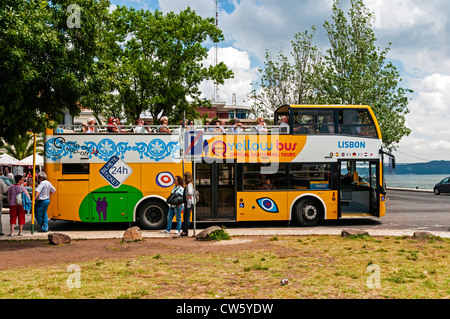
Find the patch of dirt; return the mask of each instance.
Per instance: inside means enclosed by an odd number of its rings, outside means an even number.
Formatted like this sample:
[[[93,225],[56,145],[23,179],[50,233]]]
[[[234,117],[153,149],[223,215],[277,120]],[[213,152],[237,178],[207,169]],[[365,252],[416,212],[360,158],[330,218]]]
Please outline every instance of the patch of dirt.
[[[267,248],[269,242],[268,237],[263,236],[247,237],[234,237],[230,240],[217,241],[199,241],[192,237],[164,238],[146,238],[142,241],[136,242],[125,243],[120,239],[104,239],[72,240],[70,244],[55,246],[44,240],[20,241],[13,240],[9,241],[0,241],[0,253],[1,257],[0,270],[23,267],[53,265],[61,263],[74,263],[100,259],[105,259],[124,258],[139,255],[146,255],[153,256],[158,255],[188,253],[194,252],[201,253],[221,253],[229,251],[245,251],[257,249]]]

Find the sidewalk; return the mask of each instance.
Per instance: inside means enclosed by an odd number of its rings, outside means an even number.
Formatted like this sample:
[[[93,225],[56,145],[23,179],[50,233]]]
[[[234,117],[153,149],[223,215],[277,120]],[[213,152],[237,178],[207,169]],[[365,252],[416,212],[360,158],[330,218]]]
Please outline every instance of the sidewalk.
[[[379,229],[359,227],[360,228],[342,226],[332,227],[325,227],[321,226],[311,227],[289,227],[244,228],[226,228],[226,231],[232,236],[294,236],[317,235],[334,235],[339,236],[344,229],[355,229],[367,231],[370,236],[413,236],[414,232],[421,231],[416,229]],[[119,230],[85,230],[81,231],[63,230],[58,230],[52,232],[56,233],[62,233],[67,235],[72,239],[121,239],[126,229]],[[31,234],[31,216],[27,214],[26,219],[27,223],[24,228],[24,232],[22,236],[17,236],[18,230],[18,226],[16,225],[13,238],[5,235],[9,233],[9,224],[3,215],[3,228],[4,236],[0,236],[0,240],[47,240],[49,235],[52,231],[45,233],[37,232],[40,228],[39,225],[35,225],[33,234]],[[170,238],[175,237],[174,231],[170,234],[164,234],[159,230],[141,230],[143,238]],[[450,238],[450,232],[442,231],[431,231],[432,234],[445,238]],[[196,235],[207,226],[201,224],[197,226]],[[194,236],[194,230],[190,228],[189,236]]]
[[[355,229],[367,231],[372,236],[413,236],[414,232],[422,231],[417,229],[381,229],[361,226],[357,228],[353,227],[344,226],[326,227],[322,226],[310,227],[289,227],[266,227],[262,228],[258,227],[239,228],[235,227],[225,229],[232,236],[294,236],[317,235],[341,235],[342,230],[347,229]],[[45,233],[37,232],[41,228],[36,222],[34,226],[34,233],[31,235],[31,214],[26,214],[26,223],[22,236],[17,236],[18,230],[17,224],[14,231],[15,236],[12,237],[6,236],[10,232],[9,225],[9,209],[4,208],[2,216],[3,230],[4,236],[0,236],[0,240],[48,240],[48,234],[53,231]],[[84,230],[80,231],[64,230],[57,230],[52,232],[66,234],[72,239],[121,239],[128,225],[122,229],[118,230]],[[141,230],[143,238],[170,238],[175,237],[174,231],[172,234],[164,234],[159,230]],[[450,238],[450,231],[429,231],[432,233],[443,238]],[[197,224],[196,234],[206,227],[204,224]],[[189,230],[190,237],[194,235],[193,229]],[[53,221],[49,220],[50,229],[52,229],[51,224]]]

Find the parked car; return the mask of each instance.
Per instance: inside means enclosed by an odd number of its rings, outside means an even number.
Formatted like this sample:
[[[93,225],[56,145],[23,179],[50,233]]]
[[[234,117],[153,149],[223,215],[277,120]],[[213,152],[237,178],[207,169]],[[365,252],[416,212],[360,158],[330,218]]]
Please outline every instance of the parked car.
[[[5,176],[0,176],[1,179],[5,182],[7,186],[12,186],[10,185],[15,184],[15,182],[14,180],[9,178]],[[3,203],[3,207],[9,207],[8,201],[7,198],[7,194],[4,195]],[[31,199],[32,197],[32,187],[26,186],[26,188],[30,196]]]
[[[446,177],[434,186],[434,191],[435,195],[439,195],[441,193],[450,193],[450,177]]]

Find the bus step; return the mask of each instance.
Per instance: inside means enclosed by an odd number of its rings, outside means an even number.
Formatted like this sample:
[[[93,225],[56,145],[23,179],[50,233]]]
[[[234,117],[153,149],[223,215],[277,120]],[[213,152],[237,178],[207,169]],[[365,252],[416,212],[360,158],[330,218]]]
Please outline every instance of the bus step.
[[[348,213],[342,213],[341,218],[342,219],[344,219],[349,218],[347,219],[356,218],[369,218],[374,217],[374,216],[368,213],[350,212],[346,212]]]

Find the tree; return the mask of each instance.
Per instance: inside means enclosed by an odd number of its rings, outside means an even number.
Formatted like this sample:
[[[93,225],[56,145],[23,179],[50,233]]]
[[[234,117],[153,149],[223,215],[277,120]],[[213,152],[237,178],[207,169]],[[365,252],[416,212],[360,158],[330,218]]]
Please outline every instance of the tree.
[[[267,110],[273,111],[280,106],[286,104],[295,104],[314,103],[316,99],[316,94],[314,86],[316,74],[315,67],[321,60],[321,55],[317,48],[312,43],[315,31],[315,27],[312,27],[312,32],[304,31],[295,34],[294,38],[291,42],[292,49],[291,54],[291,59],[285,56],[282,49],[278,52],[278,60],[273,60],[268,52],[266,52],[266,60],[264,63],[264,69],[260,69],[262,76],[259,85],[261,88],[259,91],[253,90],[250,97],[254,99],[256,103],[257,113],[263,114],[267,115]]]
[[[405,125],[405,116],[409,111],[407,94],[413,91],[398,86],[401,81],[398,70],[386,57],[391,45],[381,51],[376,45],[376,38],[373,30],[374,14],[365,7],[362,0],[351,0],[347,18],[339,0],[335,0],[332,9],[332,22],[324,21],[324,27],[331,45],[324,55],[312,43],[314,33],[302,32],[298,33],[292,42],[292,53],[294,63],[290,64],[287,58],[280,52],[278,61],[272,61],[269,54],[266,54],[265,68],[261,71],[261,93],[253,92],[257,105],[274,110],[283,104],[366,104],[372,107],[380,125],[384,145],[389,149],[393,149],[403,136],[409,135],[410,131]]]
[[[43,132],[45,128],[62,119],[62,110],[67,109],[73,115],[79,114],[81,100],[92,90],[85,84],[95,70],[92,66],[99,49],[99,31],[110,4],[108,0],[77,0],[78,6],[70,5],[74,2],[70,0],[5,0],[0,2],[0,134],[9,144],[14,144],[15,139],[28,131]]]
[[[13,145],[5,145],[6,153],[19,160],[21,160],[33,154],[34,150],[34,138],[33,134],[23,134],[18,137]],[[42,137],[37,136],[36,144],[37,152],[38,154],[43,155],[44,141]]]
[[[393,149],[403,136],[409,135],[410,131],[405,125],[405,116],[409,111],[407,107],[408,101],[406,94],[413,91],[398,86],[401,81],[398,70],[391,62],[387,61],[386,56],[391,47],[382,50],[376,47],[376,39],[373,29],[373,24],[375,17],[364,5],[363,0],[351,0],[351,6],[346,17],[339,0],[335,0],[333,5],[332,24],[327,21],[324,24],[331,46],[318,70],[321,75],[315,85],[322,103],[353,104],[369,104],[373,109],[381,128],[384,145],[389,149]]]
[[[99,62],[110,67],[104,69],[104,79],[110,79],[104,83],[110,88],[109,97],[115,112],[124,112],[129,121],[133,122],[144,111],[149,111],[155,123],[162,114],[168,116],[173,123],[178,123],[185,111],[188,115],[194,113],[194,107],[202,105],[206,106],[211,105],[209,101],[200,98],[199,84],[205,80],[213,80],[222,85],[225,79],[232,77],[232,72],[222,63],[208,67],[204,67],[202,62],[207,56],[207,49],[201,44],[209,38],[214,42],[220,41],[223,37],[222,32],[216,27],[212,18],[203,19],[189,8],[177,14],[171,12],[165,15],[157,10],[153,12],[124,7],[119,7],[111,14],[108,24],[108,32],[105,38],[107,46]],[[100,108],[95,111],[101,112]]]

